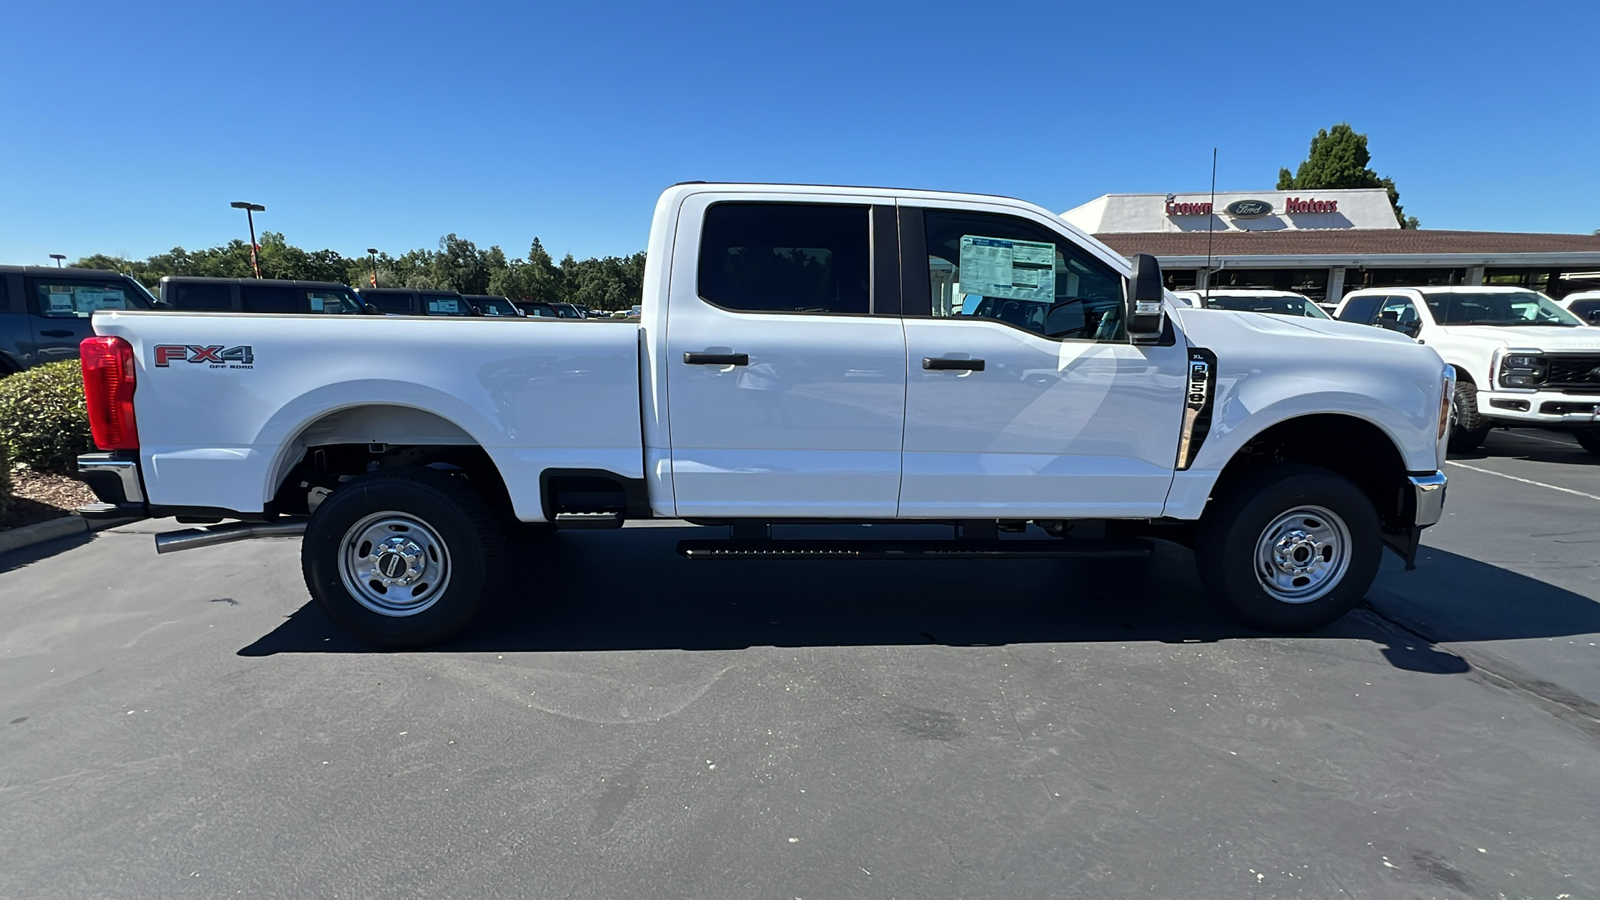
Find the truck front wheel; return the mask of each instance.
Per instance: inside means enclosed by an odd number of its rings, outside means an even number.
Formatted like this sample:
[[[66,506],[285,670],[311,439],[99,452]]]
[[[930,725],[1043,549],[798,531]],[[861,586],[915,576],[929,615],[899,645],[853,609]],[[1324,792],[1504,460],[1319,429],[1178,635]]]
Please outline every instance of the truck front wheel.
[[[1478,448],[1483,442],[1492,426],[1481,414],[1478,404],[1476,386],[1462,379],[1457,384],[1452,401],[1452,421],[1448,445],[1449,450],[1455,452],[1469,452]]]
[[[1268,631],[1301,632],[1321,628],[1339,619],[1361,601],[1376,575],[1382,550],[1381,524],[1370,500],[1352,482],[1327,470],[1299,464],[1277,464],[1242,477],[1212,502],[1201,521],[1195,549],[1198,571],[1205,588],[1243,624]]]
[[[491,509],[463,479],[434,470],[419,469],[360,477],[341,486],[319,505],[309,523],[302,543],[302,569],[311,596],[337,625],[360,640],[391,648],[417,647],[442,641],[460,632],[475,619],[500,580],[504,540]]]
[[[1581,447],[1592,454],[1600,455],[1600,428],[1591,428],[1577,431],[1574,435]]]

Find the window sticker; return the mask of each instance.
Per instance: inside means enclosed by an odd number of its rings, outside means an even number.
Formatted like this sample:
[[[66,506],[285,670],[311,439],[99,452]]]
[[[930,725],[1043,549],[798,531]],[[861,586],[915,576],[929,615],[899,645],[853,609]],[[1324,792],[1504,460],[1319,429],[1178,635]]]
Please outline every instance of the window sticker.
[[[960,284],[963,292],[972,295],[1049,302],[1055,299],[1055,246],[1050,243],[1024,241],[964,234],[960,242]]]

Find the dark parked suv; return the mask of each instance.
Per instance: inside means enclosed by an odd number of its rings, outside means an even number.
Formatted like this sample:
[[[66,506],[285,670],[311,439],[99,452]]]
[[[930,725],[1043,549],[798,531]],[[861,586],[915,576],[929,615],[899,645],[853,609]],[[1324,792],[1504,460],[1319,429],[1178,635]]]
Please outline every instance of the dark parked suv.
[[[467,300],[460,294],[453,291],[406,289],[358,288],[357,293],[362,303],[373,305],[380,313],[389,315],[472,316],[477,314]]]
[[[160,301],[168,308],[186,311],[237,311],[261,313],[338,314],[360,314],[364,309],[352,288],[339,283],[307,281],[177,276],[166,276],[160,281]]]
[[[135,279],[114,271],[86,269],[25,266],[0,266],[0,375],[11,374],[36,365],[78,357],[79,342],[93,334],[89,317],[98,309],[150,309],[155,299]]]

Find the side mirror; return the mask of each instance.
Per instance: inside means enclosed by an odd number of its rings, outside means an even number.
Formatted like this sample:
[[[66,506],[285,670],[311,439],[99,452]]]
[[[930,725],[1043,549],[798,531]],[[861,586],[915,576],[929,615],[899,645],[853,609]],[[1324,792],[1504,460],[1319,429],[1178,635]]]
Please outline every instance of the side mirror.
[[[1086,325],[1083,303],[1078,298],[1054,303],[1046,312],[1043,331],[1047,337],[1080,336]]]
[[[1418,336],[1421,330],[1421,324],[1420,320],[1412,320],[1402,324],[1400,330],[1405,335],[1414,339]]]
[[[1394,310],[1385,310],[1380,313],[1376,325],[1381,328],[1388,330],[1399,332],[1400,328],[1398,311]]]
[[[383,315],[383,312],[375,305],[371,303],[364,303],[362,309],[363,314],[370,315]]]
[[[1154,340],[1160,337],[1164,327],[1163,282],[1158,260],[1149,254],[1137,254],[1132,257],[1132,273],[1127,284],[1125,318],[1128,335],[1134,342]]]

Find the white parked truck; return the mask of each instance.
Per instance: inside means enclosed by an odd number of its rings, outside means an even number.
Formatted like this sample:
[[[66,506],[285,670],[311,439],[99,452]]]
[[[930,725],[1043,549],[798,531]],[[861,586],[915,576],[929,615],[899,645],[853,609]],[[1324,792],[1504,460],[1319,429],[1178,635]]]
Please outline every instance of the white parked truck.
[[[1376,326],[1402,334],[1434,348],[1458,373],[1450,449],[1461,451],[1475,449],[1494,426],[1540,427],[1570,431],[1589,452],[1600,454],[1600,330],[1591,327],[1540,292],[1509,286],[1435,286],[1361,289],[1344,296],[1334,317],[1342,321]]]
[[[691,558],[1143,556],[1156,536],[1192,545],[1205,587],[1245,623],[1276,631],[1318,628],[1346,613],[1370,586],[1386,543],[1411,562],[1421,530],[1440,517],[1446,482],[1440,472],[1453,375],[1432,349],[1380,330],[1318,320],[1185,308],[1174,303],[1151,256],[1129,262],[1043,208],[1008,198],[885,189],[690,183],[669,188],[655,206],[640,324],[625,329],[551,319],[512,329],[490,319],[113,312],[96,314],[84,354],[87,395],[99,453],[79,461],[109,511],[221,524],[158,535],[161,551],[267,535],[302,535],[303,574],[311,595],[344,629],[380,645],[413,646],[443,639],[469,624],[506,569],[505,535],[621,525],[632,518],[671,517],[729,529],[679,546]],[[772,525],[821,522],[949,524],[949,540],[927,541],[791,541],[773,537]]]

